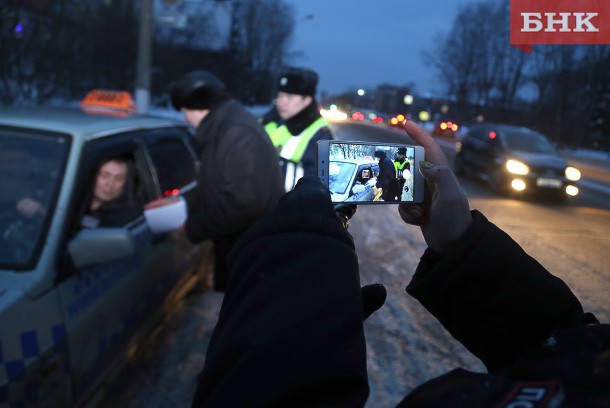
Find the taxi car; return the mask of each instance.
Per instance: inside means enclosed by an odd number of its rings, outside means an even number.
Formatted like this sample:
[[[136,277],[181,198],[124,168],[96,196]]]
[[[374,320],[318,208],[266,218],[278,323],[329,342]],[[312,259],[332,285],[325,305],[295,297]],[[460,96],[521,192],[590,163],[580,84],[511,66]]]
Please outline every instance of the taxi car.
[[[369,158],[360,160],[352,159],[329,160],[329,189],[331,193],[331,201],[336,202],[378,201],[375,193],[376,176],[379,172],[379,164],[374,160]]]
[[[579,191],[577,183],[581,176],[580,171],[570,166],[546,137],[540,133],[525,127],[502,124],[487,123],[473,126],[456,145],[457,153],[454,164],[455,173],[459,175],[472,175],[487,182],[495,191],[521,193],[533,192],[563,198],[577,195]]]
[[[172,303],[201,280],[206,268],[206,246],[192,244],[179,232],[152,234],[142,213],[118,228],[82,228],[80,223],[92,193],[98,166],[106,160],[119,155],[133,160],[132,189],[138,200],[144,204],[163,195],[176,194],[195,180],[198,164],[188,128],[177,120],[136,114],[129,110],[97,111],[89,105],[82,108],[32,108],[0,107],[0,186],[3,192],[0,204],[0,406],[42,406],[57,407],[80,406],[99,394],[102,385],[114,376],[141,342],[161,320]],[[18,202],[25,197],[35,198],[45,209],[33,218],[20,213]]]

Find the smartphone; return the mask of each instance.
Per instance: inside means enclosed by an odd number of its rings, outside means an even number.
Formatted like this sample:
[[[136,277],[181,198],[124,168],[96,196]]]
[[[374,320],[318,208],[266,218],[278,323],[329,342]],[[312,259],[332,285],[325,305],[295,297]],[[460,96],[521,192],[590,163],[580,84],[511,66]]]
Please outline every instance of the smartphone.
[[[359,204],[396,204],[401,202],[416,203],[424,202],[424,179],[416,168],[416,164],[425,159],[423,147],[414,145],[372,143],[355,141],[320,140],[317,146],[317,174],[331,192],[331,199],[333,203],[353,202]]]

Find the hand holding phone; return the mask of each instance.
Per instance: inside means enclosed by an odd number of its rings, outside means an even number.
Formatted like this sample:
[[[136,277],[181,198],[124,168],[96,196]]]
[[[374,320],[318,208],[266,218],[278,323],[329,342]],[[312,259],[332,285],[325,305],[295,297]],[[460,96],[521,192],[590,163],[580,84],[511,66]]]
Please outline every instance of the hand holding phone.
[[[324,184],[331,192],[331,202],[336,203],[378,204],[417,203],[423,202],[424,196],[424,182],[420,173],[414,170],[419,162],[424,159],[424,149],[420,146],[408,145],[337,141],[333,140],[323,140],[318,142],[317,159],[317,173]]]
[[[438,144],[428,133],[409,120],[405,125],[405,130],[410,137],[425,148],[427,159],[418,166],[425,177],[430,188],[428,200],[421,204],[401,204],[398,208],[400,216],[406,223],[420,226],[427,244],[432,249],[438,254],[442,254],[458,240],[472,222],[468,200],[449,164],[449,161]]]

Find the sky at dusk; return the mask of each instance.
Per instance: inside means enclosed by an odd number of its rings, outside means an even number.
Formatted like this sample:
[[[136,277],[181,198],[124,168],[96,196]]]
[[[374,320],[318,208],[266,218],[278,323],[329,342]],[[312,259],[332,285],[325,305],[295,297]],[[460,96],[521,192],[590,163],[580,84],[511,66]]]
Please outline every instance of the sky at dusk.
[[[284,0],[294,6],[297,23],[294,32],[292,48],[297,54],[291,61],[294,66],[307,66],[317,71],[320,76],[318,95],[324,92],[334,94],[359,88],[372,89],[383,83],[402,86],[413,83],[418,94],[438,95],[441,90],[437,82],[436,71],[425,64],[422,52],[435,50],[434,45],[448,33],[460,6],[473,0]]]

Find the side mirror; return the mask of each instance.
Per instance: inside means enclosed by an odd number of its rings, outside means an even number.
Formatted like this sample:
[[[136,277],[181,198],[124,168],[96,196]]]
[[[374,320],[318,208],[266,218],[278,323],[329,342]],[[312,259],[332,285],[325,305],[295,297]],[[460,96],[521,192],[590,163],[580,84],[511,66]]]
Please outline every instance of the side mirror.
[[[365,186],[361,184],[355,184],[352,189],[352,193],[355,194],[364,193],[366,190]]]
[[[68,244],[68,252],[72,259],[73,264],[78,268],[84,267],[99,263],[103,263],[117,260],[129,257],[135,254],[136,250],[135,244],[127,228],[96,228],[81,230]]]

